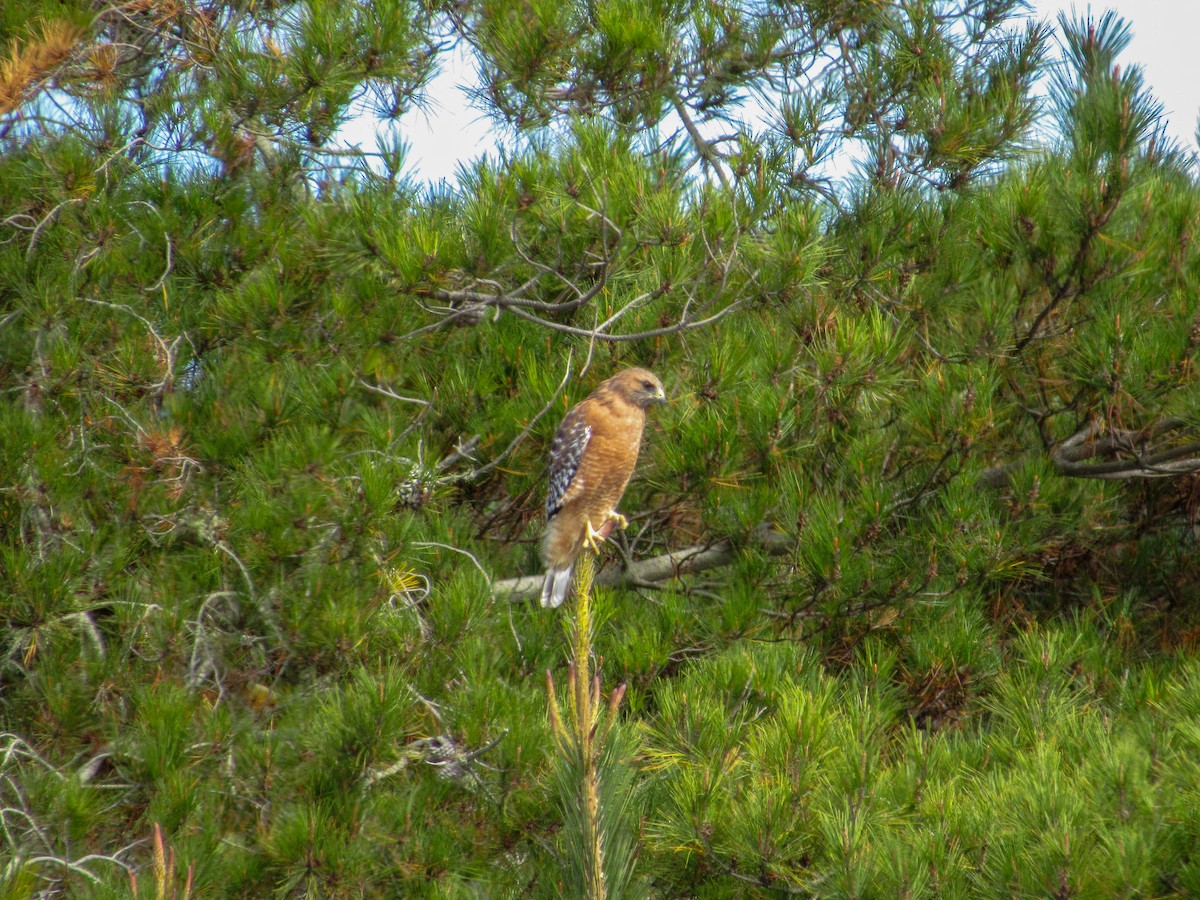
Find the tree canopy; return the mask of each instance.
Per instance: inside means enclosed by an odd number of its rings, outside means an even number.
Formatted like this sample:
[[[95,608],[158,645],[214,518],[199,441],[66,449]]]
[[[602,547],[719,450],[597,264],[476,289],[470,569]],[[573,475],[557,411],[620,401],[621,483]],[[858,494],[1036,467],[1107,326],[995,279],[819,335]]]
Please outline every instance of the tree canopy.
[[[0,848],[3,896],[553,896],[590,890],[570,765],[595,759],[611,896],[1193,896],[1200,893],[1200,391],[1199,187],[1194,159],[1167,139],[1138,67],[1120,61],[1131,27],[1113,15],[1039,23],[1019,0],[532,0],[36,1],[0,6]],[[618,367],[651,367],[668,387],[622,507],[631,524],[609,547],[579,619],[538,609],[523,578],[537,574],[547,449],[565,409]],[[402,141],[349,151],[338,132],[363,107],[402,130],[448,51],[458,46],[477,64],[476,98],[507,139],[437,188],[407,178]]]

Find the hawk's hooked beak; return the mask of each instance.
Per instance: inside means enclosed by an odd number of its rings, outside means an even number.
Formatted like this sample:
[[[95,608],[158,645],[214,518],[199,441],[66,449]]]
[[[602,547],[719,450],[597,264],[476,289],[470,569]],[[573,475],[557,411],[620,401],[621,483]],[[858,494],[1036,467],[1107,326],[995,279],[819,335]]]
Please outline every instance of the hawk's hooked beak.
[[[651,398],[653,402],[660,404],[664,404],[668,401],[663,388],[659,387],[655,389],[655,392]]]

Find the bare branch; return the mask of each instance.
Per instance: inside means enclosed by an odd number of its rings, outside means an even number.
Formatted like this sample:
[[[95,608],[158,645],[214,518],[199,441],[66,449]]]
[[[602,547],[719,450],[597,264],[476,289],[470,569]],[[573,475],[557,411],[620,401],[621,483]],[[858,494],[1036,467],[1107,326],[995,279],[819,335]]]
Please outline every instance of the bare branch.
[[[1151,446],[1156,438],[1185,427],[1186,422],[1173,418],[1159,421],[1140,430],[1110,429],[1106,435],[1098,439],[1107,426],[1100,420],[1093,421],[1059,446],[1052,455],[1056,468],[1063,474],[1075,477],[1110,478],[1161,477],[1184,473],[1200,468],[1200,461],[1193,459],[1180,459],[1200,452],[1200,441],[1171,447]],[[1082,464],[1084,460],[1106,455],[1126,453],[1134,458],[1103,463]]]
[[[473,454],[481,439],[480,435],[476,434],[465,440],[459,439],[452,451],[436,463],[435,468],[439,472],[444,471],[464,459],[474,460]]]
[[[42,234],[53,221],[61,210],[66,206],[84,202],[84,198],[69,198],[56,205],[33,227],[29,246],[26,252],[26,261],[30,261]]]
[[[214,548],[224,553],[232,559],[239,569],[247,585],[248,593],[251,599],[256,599],[256,592],[254,583],[250,573],[247,567],[233,550],[222,540],[218,540],[213,545]]]
[[[685,319],[673,325],[634,333],[622,334],[608,334],[596,329],[585,329],[548,321],[518,309],[512,310],[515,315],[556,331],[596,340],[611,342],[627,342],[644,340],[696,329],[713,323],[723,318],[741,305],[742,301],[737,299],[713,315],[699,320],[692,321]]]
[[[715,171],[724,189],[728,191],[730,187],[728,179],[723,166],[721,157],[715,148],[715,142],[707,140],[700,133],[689,113],[686,106],[678,96],[672,96],[672,103],[683,124],[686,131],[699,157]]]
[[[1157,438],[1184,428],[1186,424],[1182,419],[1163,419],[1140,430],[1110,429],[1104,434],[1107,425],[1101,420],[1094,420],[1057,446],[1051,453],[1051,460],[1057,472],[1066,477],[1101,479],[1105,480],[1170,477],[1200,471],[1200,440],[1170,446],[1154,443]],[[1009,463],[987,469],[978,476],[978,485],[990,488],[1003,488],[1019,463]],[[1101,462],[1085,462],[1109,454],[1125,457]]]
[[[156,398],[161,398],[164,393],[172,386],[173,382],[177,348],[182,340],[182,336],[177,336],[168,343],[164,340],[150,321],[127,305],[114,303],[92,298],[84,298],[88,303],[107,307],[121,311],[141,321],[157,344],[164,368],[164,377],[158,382],[148,386]]]
[[[435,541],[417,541],[412,543],[411,546],[424,548],[429,547],[439,548],[465,556],[472,562],[475,567],[483,576],[490,586],[492,582],[492,578],[475,555],[462,548]]]
[[[166,262],[163,272],[157,281],[146,289],[149,292],[157,290],[164,285],[173,268],[173,243],[170,234],[164,232]]]
[[[655,584],[697,572],[729,565],[737,558],[741,546],[727,539],[705,544],[699,544],[627,565],[606,565],[596,577],[596,584],[608,586],[642,586]],[[540,595],[544,579],[541,574],[497,581],[493,586],[494,595],[513,601],[519,601]],[[774,556],[784,555],[793,548],[795,540],[766,526],[751,538],[750,546]]]
[[[418,398],[407,397],[399,395],[387,388],[371,384],[361,377],[356,378],[358,384],[368,390],[382,395],[398,401],[422,405],[427,407],[431,402]]]

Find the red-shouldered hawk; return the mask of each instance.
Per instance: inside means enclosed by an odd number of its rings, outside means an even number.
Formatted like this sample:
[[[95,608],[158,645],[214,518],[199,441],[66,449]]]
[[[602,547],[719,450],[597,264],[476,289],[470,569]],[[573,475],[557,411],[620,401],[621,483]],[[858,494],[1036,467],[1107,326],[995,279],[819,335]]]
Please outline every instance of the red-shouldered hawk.
[[[647,406],[666,402],[662,382],[647,369],[633,368],[621,371],[600,384],[596,390],[567,413],[552,442],[546,511],[547,524],[543,539],[543,558],[547,567],[540,605],[558,607],[565,599],[575,561],[585,543],[595,547],[596,541],[606,539],[615,524],[626,525],[626,520],[615,511],[634,470],[640,448]]]

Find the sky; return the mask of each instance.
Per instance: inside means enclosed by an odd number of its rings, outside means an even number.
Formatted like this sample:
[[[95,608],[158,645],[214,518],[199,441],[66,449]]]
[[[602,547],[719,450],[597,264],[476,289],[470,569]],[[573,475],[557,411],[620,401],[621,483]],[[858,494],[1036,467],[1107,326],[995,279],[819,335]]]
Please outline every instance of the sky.
[[[1091,5],[1092,15],[1096,16],[1111,8],[1132,25],[1133,36],[1129,47],[1123,56],[1123,64],[1140,64],[1146,81],[1155,97],[1164,105],[1169,134],[1189,149],[1196,150],[1197,117],[1200,111],[1200,52],[1197,48],[1197,37],[1200,33],[1200,0],[1111,0]],[[1033,5],[1039,17],[1056,21],[1059,11],[1087,11],[1088,5],[1052,0],[1035,0]]]
[[[1196,47],[1200,28],[1200,0],[1111,0],[1089,6],[1094,17],[1111,8],[1132,24],[1133,37],[1121,63],[1142,65],[1146,82],[1164,108],[1168,133],[1187,148],[1196,149],[1197,118],[1200,111],[1200,50]],[[400,121],[400,130],[410,146],[405,171],[417,180],[436,184],[444,180],[454,183],[459,165],[478,156],[481,149],[495,144],[491,123],[485,113],[472,107],[462,85],[472,83],[477,76],[472,62],[462,53],[452,53],[444,60],[441,72],[429,86],[427,110],[413,110]],[[1089,5],[1055,0],[1033,0],[1034,15],[1055,22],[1060,11],[1087,12]],[[348,140],[366,147],[373,144],[374,123],[365,115],[352,121],[343,132]]]

